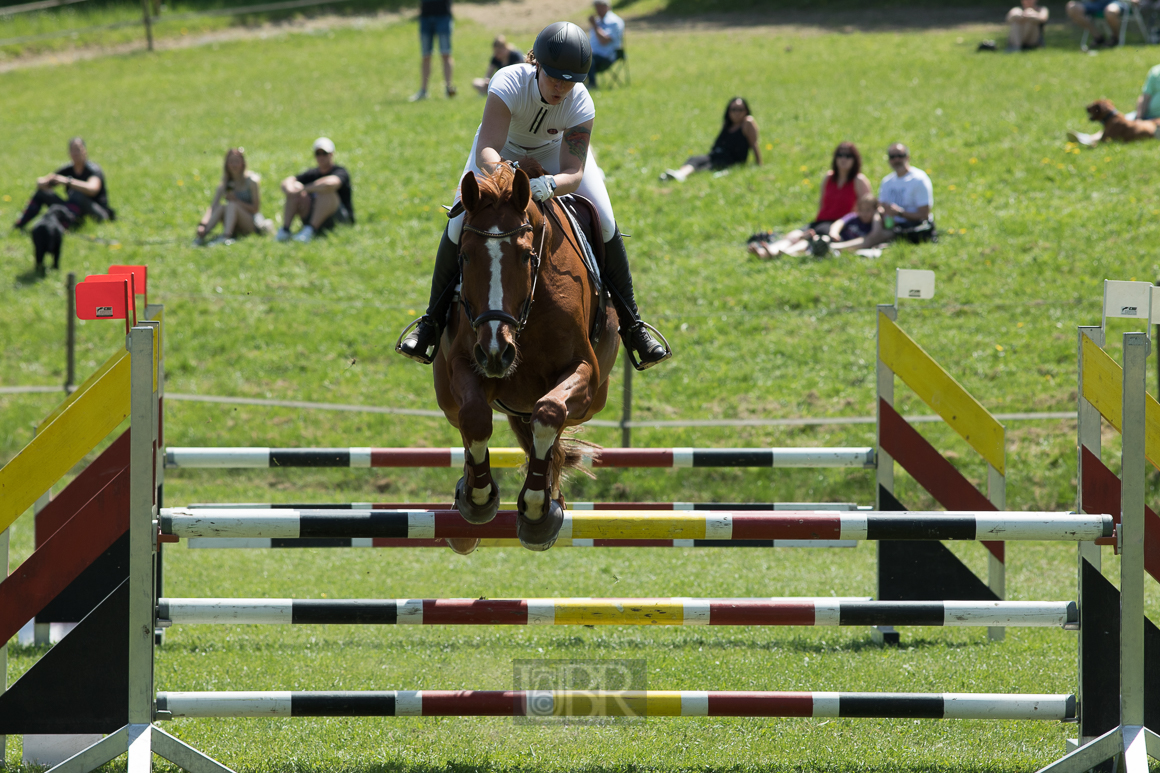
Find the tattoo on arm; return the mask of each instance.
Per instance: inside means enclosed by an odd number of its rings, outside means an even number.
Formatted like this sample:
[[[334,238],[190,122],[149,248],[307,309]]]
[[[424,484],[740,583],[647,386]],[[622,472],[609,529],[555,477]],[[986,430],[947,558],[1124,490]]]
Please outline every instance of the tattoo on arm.
[[[590,139],[590,130],[586,127],[582,126],[578,126],[568,130],[564,137],[564,141],[568,148],[569,153],[580,160],[582,169],[586,161]]]

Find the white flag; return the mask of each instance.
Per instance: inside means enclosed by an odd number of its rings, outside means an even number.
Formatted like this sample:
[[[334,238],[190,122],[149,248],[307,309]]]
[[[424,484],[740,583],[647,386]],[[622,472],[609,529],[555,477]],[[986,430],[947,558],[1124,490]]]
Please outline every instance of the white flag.
[[[1105,318],[1131,318],[1149,321],[1151,317],[1152,299],[1152,286],[1149,282],[1133,281],[1105,280],[1103,312]]]
[[[897,268],[896,273],[896,298],[929,299],[934,298],[935,286],[935,275],[933,271],[927,270],[914,270]]]

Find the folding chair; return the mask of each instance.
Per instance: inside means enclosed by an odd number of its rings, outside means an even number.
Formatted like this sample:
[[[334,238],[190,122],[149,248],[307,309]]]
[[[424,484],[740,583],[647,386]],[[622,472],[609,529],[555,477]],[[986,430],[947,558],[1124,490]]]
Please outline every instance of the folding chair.
[[[610,82],[618,86],[622,85],[629,86],[631,82],[626,49],[622,47],[617,50],[614,62],[610,69],[606,71],[606,76]]]
[[[1122,10],[1118,44],[1122,46],[1126,43],[1128,29],[1132,22],[1135,21],[1144,43],[1149,44],[1155,42],[1155,38],[1149,31],[1144,19],[1141,0],[1116,0]],[[1110,27],[1102,16],[1094,20],[1110,35]],[[1081,49],[1086,50],[1089,37],[1089,32],[1085,29],[1081,39]]]

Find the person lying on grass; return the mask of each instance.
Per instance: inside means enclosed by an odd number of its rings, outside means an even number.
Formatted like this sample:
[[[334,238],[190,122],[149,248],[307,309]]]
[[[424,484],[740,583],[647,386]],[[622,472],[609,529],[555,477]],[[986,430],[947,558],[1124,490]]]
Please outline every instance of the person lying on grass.
[[[819,209],[813,221],[803,228],[792,231],[784,238],[777,238],[769,232],[754,235],[749,241],[748,251],[762,258],[772,258],[779,254],[802,255],[809,251],[811,243],[819,234],[827,234],[832,224],[853,211],[857,202],[871,191],[869,179],[861,171],[861,156],[853,142],[842,142],[836,148],[832,157],[830,170],[826,173],[821,190]]]
[[[71,161],[54,172],[37,179],[37,189],[12,227],[21,231],[45,206],[49,209],[34,225],[31,235],[33,243],[37,277],[46,277],[45,255],[52,254],[54,269],[59,269],[60,253],[65,231],[74,230],[82,225],[85,217],[89,216],[98,222],[115,219],[115,211],[109,206],[104,174],[100,166],[89,160],[85,142],[80,136],[69,140],[68,150]],[[52,190],[59,185],[65,190],[66,198]]]
[[[662,181],[671,180],[682,182],[690,175],[697,171],[723,170],[731,166],[745,163],[751,149],[758,167],[762,164],[759,142],[758,127],[746,100],[741,97],[735,97],[728,102],[724,116],[722,128],[709,154],[689,157],[679,169],[666,171],[659,176]]]
[[[332,230],[338,224],[353,225],[355,221],[353,207],[350,176],[346,169],[334,163],[335,144],[324,136],[315,141],[313,148],[317,165],[296,176],[289,177],[282,181],[281,188],[286,197],[283,214],[283,224],[276,235],[277,241],[284,242],[291,238],[290,228],[296,216],[302,220],[303,228],[292,237],[299,242],[309,242],[316,235]]]
[[[892,235],[884,226],[877,197],[869,192],[859,198],[855,211],[846,215],[833,223],[829,229],[830,251],[869,249],[889,241]]]
[[[209,207],[196,228],[195,245],[200,246],[207,244],[207,236],[219,223],[223,223],[223,233],[208,243],[213,244],[221,243],[228,244],[238,237],[262,231],[269,222],[260,213],[260,175],[248,170],[243,148],[238,147],[227,150],[223,165],[222,182],[218,187]]]

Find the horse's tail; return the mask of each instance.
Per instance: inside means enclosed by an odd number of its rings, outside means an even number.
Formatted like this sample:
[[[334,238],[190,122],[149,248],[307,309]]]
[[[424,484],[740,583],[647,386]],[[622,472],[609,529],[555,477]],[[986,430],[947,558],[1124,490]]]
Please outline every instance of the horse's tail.
[[[578,426],[566,428],[553,446],[550,472],[553,483],[553,497],[557,494],[560,484],[567,479],[569,471],[578,470],[589,477],[595,477],[584,463],[584,459],[598,459],[602,446],[574,437],[582,428]],[[530,458],[534,452],[534,439],[530,424],[517,417],[509,416],[508,422],[520,446]]]

